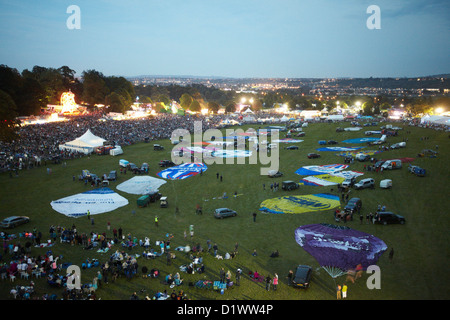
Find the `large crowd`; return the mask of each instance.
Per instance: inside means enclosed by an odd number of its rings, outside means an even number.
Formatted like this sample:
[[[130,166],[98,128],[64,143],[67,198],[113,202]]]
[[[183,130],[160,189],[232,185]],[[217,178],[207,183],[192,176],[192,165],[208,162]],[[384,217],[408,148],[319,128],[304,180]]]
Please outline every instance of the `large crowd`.
[[[49,162],[57,162],[84,156],[83,153],[65,151],[59,149],[59,145],[73,140],[81,136],[89,129],[97,136],[121,146],[131,145],[139,142],[170,138],[174,129],[186,129],[193,133],[195,121],[202,121],[202,130],[218,127],[227,116],[221,115],[213,116],[193,115],[181,116],[169,114],[163,114],[150,118],[119,120],[106,119],[99,114],[79,116],[63,122],[50,122],[42,124],[28,125],[20,127],[18,134],[18,138],[10,143],[0,142],[0,171],[11,171],[43,165]]]
[[[82,157],[86,154],[72,151],[60,150],[59,145],[73,140],[81,136],[89,129],[97,136],[121,146],[131,145],[139,142],[166,139],[170,138],[175,129],[185,129],[192,133],[194,132],[194,122],[201,121],[203,131],[221,126],[224,120],[229,119],[229,115],[216,115],[212,116],[196,115],[189,115],[183,116],[172,114],[162,114],[149,118],[141,118],[121,120],[113,120],[105,118],[103,114],[95,113],[89,115],[73,117],[67,121],[59,122],[49,122],[40,124],[21,126],[18,132],[18,138],[10,143],[0,141],[0,172],[8,171],[12,173],[25,168],[29,169],[38,166],[45,165],[49,162],[58,163],[64,160]],[[419,126],[439,130],[449,131],[448,125],[426,123],[422,124],[418,121],[402,121],[410,126]],[[272,113],[263,113],[263,117],[280,118],[282,114]],[[257,118],[261,114],[255,114]]]

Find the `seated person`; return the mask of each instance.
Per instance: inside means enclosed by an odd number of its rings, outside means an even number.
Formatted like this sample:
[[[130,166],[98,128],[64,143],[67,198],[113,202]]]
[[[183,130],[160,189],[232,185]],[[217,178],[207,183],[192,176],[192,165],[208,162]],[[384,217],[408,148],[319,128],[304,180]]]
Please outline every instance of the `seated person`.
[[[165,278],[165,282],[170,285],[173,283],[172,275],[170,274],[168,274]]]
[[[270,257],[279,257],[279,253],[277,249],[274,253],[273,251]]]
[[[201,265],[198,269],[197,267],[197,272],[200,273],[204,273],[205,268],[203,264],[201,264]]]

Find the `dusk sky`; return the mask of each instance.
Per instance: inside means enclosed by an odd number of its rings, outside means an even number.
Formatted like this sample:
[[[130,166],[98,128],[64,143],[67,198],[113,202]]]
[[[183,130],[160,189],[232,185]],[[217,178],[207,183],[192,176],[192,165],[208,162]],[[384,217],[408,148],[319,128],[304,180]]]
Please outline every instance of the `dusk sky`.
[[[83,70],[94,69],[108,76],[179,75],[237,77],[411,77],[450,73],[450,0],[265,0],[88,0],[0,0],[0,63],[19,70],[32,69],[35,65],[57,68],[66,64],[80,75]],[[381,29],[368,29],[366,22],[372,14],[365,12],[370,5],[377,5],[380,9]],[[71,4],[80,8],[80,29],[68,29],[66,22],[72,14],[66,11]]]

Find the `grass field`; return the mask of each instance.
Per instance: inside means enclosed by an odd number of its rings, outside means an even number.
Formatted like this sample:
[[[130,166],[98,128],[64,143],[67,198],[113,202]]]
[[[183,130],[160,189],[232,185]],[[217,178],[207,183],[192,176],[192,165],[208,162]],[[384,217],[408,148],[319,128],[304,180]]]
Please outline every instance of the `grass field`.
[[[47,239],[50,225],[69,227],[75,224],[79,232],[105,232],[112,237],[112,231],[106,231],[107,223],[111,222],[111,229],[122,227],[125,235],[130,234],[139,239],[150,238],[153,245],[158,240],[165,240],[168,233],[173,234],[171,248],[199,243],[205,248],[208,239],[217,244],[222,255],[233,250],[237,241],[239,245],[238,256],[231,260],[218,260],[208,253],[203,254],[206,273],[189,275],[180,271],[184,284],[175,290],[182,289],[191,300],[211,299],[268,300],[314,299],[335,300],[335,283],[344,283],[345,277],[333,279],[320,267],[316,260],[296,243],[293,232],[300,226],[315,223],[334,223],[333,210],[299,214],[271,214],[258,211],[261,202],[266,199],[287,195],[285,191],[270,192],[269,184],[273,181],[293,180],[298,181],[302,178],[294,172],[303,165],[343,163],[343,158],[332,152],[320,152],[320,159],[307,159],[306,154],[319,148],[318,140],[342,140],[364,136],[364,131],[336,133],[336,127],[343,124],[312,123],[305,129],[306,135],[298,145],[300,150],[285,150],[280,143],[280,170],[285,176],[273,180],[259,174],[260,164],[212,164],[204,174],[183,180],[169,181],[160,188],[160,192],[169,197],[169,208],[161,208],[154,203],[145,208],[137,208],[136,201],[138,197],[118,191],[116,185],[132,177],[131,173],[118,176],[118,181],[110,184],[111,188],[129,200],[129,204],[112,212],[94,216],[95,226],[84,217],[69,218],[53,210],[49,202],[92,188],[77,180],[72,182],[72,175],[78,176],[84,168],[99,175],[119,168],[119,159],[125,159],[136,164],[149,163],[151,176],[157,176],[159,160],[169,159],[172,146],[168,140],[133,145],[124,148],[124,154],[118,157],[106,156],[94,156],[68,161],[66,165],[49,165],[53,174],[48,175],[45,166],[19,172],[19,176],[11,178],[6,173],[0,176],[0,219],[12,215],[27,215],[32,219],[30,224],[12,229],[12,233],[31,231],[34,226],[43,233],[43,240]],[[356,219],[346,224],[350,227],[369,233],[383,240],[389,248],[378,261],[381,272],[381,289],[368,289],[366,283],[369,273],[349,286],[348,299],[381,300],[449,299],[450,276],[446,268],[449,262],[449,156],[449,135],[445,132],[401,125],[403,129],[397,137],[389,137],[388,142],[393,143],[408,139],[406,148],[382,152],[377,158],[413,157],[415,164],[427,169],[427,177],[417,177],[408,172],[406,166],[399,170],[380,173],[366,172],[364,177],[373,177],[377,183],[374,190],[354,190],[351,195],[358,195],[363,201],[362,213],[374,212],[378,204],[384,204],[390,210],[406,217],[406,225],[383,225],[362,224]],[[177,258],[167,267],[165,257],[148,260],[138,258],[139,267],[158,268],[162,276],[156,279],[136,277],[129,281],[123,277],[98,289],[97,296],[103,300],[127,300],[133,292],[145,289],[150,298],[158,291],[173,291],[162,283],[164,275],[179,272],[179,266],[191,262],[185,254],[176,252]],[[201,279],[218,280],[221,267],[231,271],[234,279],[236,267],[243,268],[244,274],[240,285],[227,290],[222,296],[218,291],[189,287],[188,283]],[[104,254],[59,242],[51,248],[56,255],[63,255],[61,261],[79,265],[89,257],[105,262],[116,249],[123,250],[116,244],[109,253]],[[310,289],[298,290],[287,285],[286,275],[299,264],[311,265],[314,271]],[[277,291],[265,291],[264,284],[252,282],[247,275],[249,270],[256,271],[265,276],[279,274],[280,282]],[[229,207],[239,212],[237,217],[219,220],[212,217],[212,211],[219,207]],[[51,289],[43,278],[35,279],[37,296],[47,293],[56,293],[60,298],[62,289]],[[331,192],[330,187],[303,186],[288,194],[306,194]],[[435,158],[417,158],[417,154],[424,148],[434,149],[439,144],[439,156]],[[13,284],[3,280],[0,284],[0,299],[11,299],[9,292]],[[90,283],[99,268],[82,270],[81,283]],[[390,177],[394,182],[391,190],[379,189],[379,180]],[[194,239],[184,239],[183,232],[194,224]],[[363,172],[363,163],[356,161],[349,169]],[[45,254],[46,249],[32,247],[31,255]],[[165,147],[165,151],[153,151],[153,143],[160,143]],[[195,215],[196,203],[203,205],[203,215]],[[388,251],[392,246],[395,251],[393,262],[388,260]],[[278,249],[281,257],[269,258],[270,252]],[[29,281],[18,279],[14,284],[28,285]],[[142,254],[143,248],[134,247],[132,253]],[[229,199],[212,199],[221,196],[226,191]],[[154,224],[155,214],[159,216],[159,227]],[[252,212],[259,212],[255,223],[252,217]],[[10,255],[5,255],[2,262],[10,262]],[[223,176],[222,182],[215,178],[217,172]],[[235,192],[242,195],[236,198],[231,196]],[[250,255],[256,249],[259,256]],[[238,127],[244,129],[257,126]],[[335,187],[333,193],[338,194]]]

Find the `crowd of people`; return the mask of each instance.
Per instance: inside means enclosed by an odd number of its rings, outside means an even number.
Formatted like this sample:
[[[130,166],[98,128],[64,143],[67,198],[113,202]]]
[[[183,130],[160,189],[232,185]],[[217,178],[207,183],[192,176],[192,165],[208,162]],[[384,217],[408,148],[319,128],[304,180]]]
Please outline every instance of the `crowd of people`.
[[[73,117],[66,121],[54,122],[21,126],[18,132],[18,138],[10,143],[0,141],[0,171],[16,172],[22,169],[28,169],[50,163],[60,163],[65,160],[83,157],[84,153],[59,149],[59,145],[73,140],[81,136],[89,129],[97,136],[121,146],[131,145],[140,142],[170,138],[175,129],[185,129],[192,133],[194,132],[194,125],[195,121],[202,121],[202,131],[215,128],[219,128],[224,120],[230,117],[226,115],[219,115],[207,116],[196,114],[183,116],[172,114],[159,114],[153,117],[118,120],[110,119],[97,113],[88,115]]]
[[[193,284],[197,287],[206,287],[205,281],[211,284],[217,280],[221,283],[220,288],[225,289],[235,285],[239,285],[243,272],[240,266],[233,275],[229,269],[226,273],[223,268],[219,272],[218,279],[205,280],[205,262],[209,259],[218,259],[222,260],[235,259],[238,254],[238,242],[230,253],[226,252],[222,255],[217,244],[207,240],[205,247],[191,239],[192,246],[181,246],[174,249],[170,247],[173,235],[166,235],[167,239],[162,241],[150,242],[150,238],[139,239],[123,232],[122,228],[111,230],[109,223],[107,231],[103,232],[80,232],[74,224],[70,227],[56,226],[50,226],[47,234],[38,230],[24,231],[18,234],[1,233],[0,237],[3,241],[3,251],[0,257],[0,274],[3,280],[11,280],[12,288],[10,292],[14,299],[33,300],[51,300],[55,299],[74,300],[97,300],[97,290],[103,285],[115,282],[119,277],[131,281],[136,277],[151,278],[163,277],[162,283],[171,288],[157,293],[150,299],[161,300],[169,299],[184,300],[189,299],[182,289],[184,283],[182,274],[191,275],[202,274],[201,286],[197,283]],[[56,253],[57,249],[53,245],[70,245],[75,250],[91,250],[106,253],[113,250],[103,261],[86,258],[80,265],[82,270],[94,269],[94,276],[78,288],[69,288],[67,284],[73,283],[73,277],[67,269],[72,263]],[[149,259],[166,259],[168,266],[172,265],[172,259],[184,257],[180,262],[179,271],[174,273],[170,270],[160,272]],[[40,292],[35,292],[35,281],[39,278],[45,279],[49,288],[61,289],[60,294]],[[267,291],[271,283],[276,291],[278,276],[271,277],[267,275],[265,279]],[[30,285],[14,285],[13,280],[26,278]],[[35,254],[34,247],[45,247],[46,254]],[[131,299],[139,299],[137,293],[133,293]],[[275,256],[272,252],[271,257],[279,257],[278,249]],[[172,294],[166,294],[172,288]],[[153,265],[151,270],[146,266]],[[41,241],[41,237],[49,240]],[[174,294],[176,289],[179,294]]]

